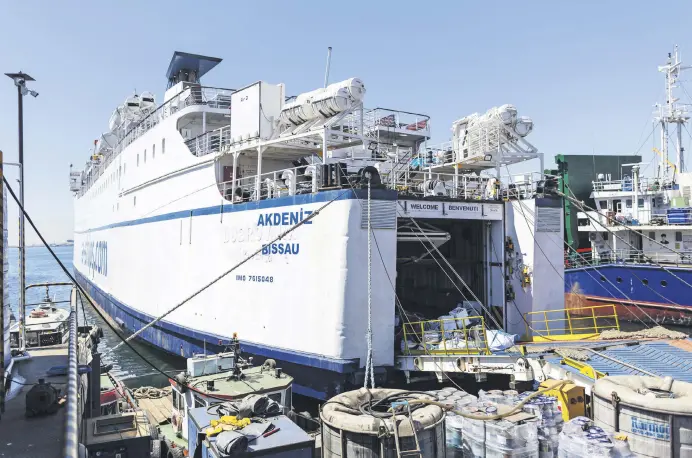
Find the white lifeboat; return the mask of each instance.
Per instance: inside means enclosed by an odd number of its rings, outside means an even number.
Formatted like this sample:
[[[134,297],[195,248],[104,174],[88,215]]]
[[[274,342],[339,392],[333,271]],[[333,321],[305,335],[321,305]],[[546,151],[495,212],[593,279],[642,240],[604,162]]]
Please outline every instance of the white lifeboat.
[[[100,154],[109,149],[112,149],[116,146],[118,139],[117,135],[112,132],[106,132],[108,133],[103,133],[97,142],[96,147],[96,153]]]
[[[122,114],[124,107],[125,106],[121,105],[115,109],[112,114],[109,120],[109,127],[110,131],[114,131],[119,128],[123,121]]]
[[[153,93],[146,91],[140,95],[140,107],[143,112],[149,112],[154,110],[156,105],[155,102],[155,97]]]
[[[285,124],[299,125],[318,118],[329,118],[347,110],[355,103],[359,102],[364,98],[365,88],[361,80],[357,78],[351,78],[347,80],[331,84],[327,87],[300,94],[295,100],[286,104],[281,112],[280,119]]]

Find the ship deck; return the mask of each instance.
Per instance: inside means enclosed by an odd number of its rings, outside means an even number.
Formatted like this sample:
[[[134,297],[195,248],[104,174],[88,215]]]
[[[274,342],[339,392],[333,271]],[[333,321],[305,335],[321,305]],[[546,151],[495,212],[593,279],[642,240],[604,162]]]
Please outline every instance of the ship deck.
[[[594,370],[601,374],[614,376],[625,375],[636,375],[640,376],[653,375],[662,377],[670,376],[675,380],[692,383],[692,338],[678,340],[656,340],[631,343],[624,346],[617,345],[592,353],[586,363]],[[584,375],[579,369],[562,364],[563,368],[576,375]],[[557,356],[551,356],[544,359],[554,364],[560,364],[561,357]]]
[[[31,358],[23,361],[17,362],[13,373],[16,381],[25,385],[15,385],[11,390],[11,398],[6,403],[6,409],[0,419],[0,457],[49,458],[62,456],[62,451],[64,443],[64,431],[66,419],[64,404],[54,414],[31,417],[26,417],[26,393],[32,388],[26,385],[36,383],[41,378],[45,378],[46,383],[50,383],[61,389],[60,395],[64,396],[67,379],[67,375],[55,376],[47,376],[49,369],[56,366],[63,366],[67,364],[68,354],[67,344],[48,347],[31,349]]]
[[[570,379],[589,388],[598,378],[608,375],[672,376],[674,380],[692,382],[692,338],[673,340],[669,339],[621,340],[592,340],[560,342],[522,343],[508,350],[488,354],[462,354],[398,356],[396,362],[397,368],[407,372],[410,378],[434,373],[439,377],[444,373],[472,374],[482,378],[489,374],[504,374],[514,376],[516,380],[528,382],[542,377]],[[575,351],[578,355],[573,358],[560,350]],[[547,362],[555,370],[543,372]],[[535,373],[530,375],[528,367]]]

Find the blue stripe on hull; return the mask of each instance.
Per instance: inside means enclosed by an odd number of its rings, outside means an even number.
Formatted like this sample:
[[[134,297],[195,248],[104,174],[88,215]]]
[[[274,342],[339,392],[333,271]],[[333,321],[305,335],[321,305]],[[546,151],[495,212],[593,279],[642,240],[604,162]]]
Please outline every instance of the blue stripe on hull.
[[[98,227],[74,232],[80,234],[95,232],[113,228],[133,226],[150,223],[191,217],[243,211],[320,203],[335,200],[346,200],[360,198],[365,198],[366,190],[361,189],[353,190],[342,190],[324,191],[312,194],[306,194],[282,197],[238,204],[229,204],[190,209],[148,217],[114,223]],[[397,191],[374,189],[371,198],[375,200],[397,200]]]
[[[265,346],[241,340],[243,352],[263,359],[270,358],[277,360],[285,371],[295,378],[294,392],[318,399],[326,399],[342,390],[349,375],[358,370],[359,364],[358,359],[350,360],[332,358]],[[223,351],[229,338],[186,328],[169,322],[161,321],[141,333],[138,337],[150,344],[175,355],[187,358],[204,351],[213,352]],[[90,296],[105,313],[118,323],[122,322],[126,332],[133,333],[155,318],[138,311],[124,304],[102,290],[83,275],[75,268],[75,275],[77,280]]]
[[[691,307],[689,311],[692,312],[692,289],[683,282],[692,283],[692,269],[673,267],[666,267],[667,271],[655,266],[641,265],[622,265],[609,264],[605,265],[565,269],[565,293],[574,293],[611,299],[630,300],[670,308]]]

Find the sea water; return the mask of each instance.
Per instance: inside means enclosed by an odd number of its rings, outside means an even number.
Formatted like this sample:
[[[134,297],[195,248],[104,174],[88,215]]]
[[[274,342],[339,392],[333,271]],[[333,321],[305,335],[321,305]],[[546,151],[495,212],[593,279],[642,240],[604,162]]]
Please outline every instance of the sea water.
[[[83,324],[83,315],[85,315],[87,323],[99,325],[104,331],[104,337],[99,345],[103,364],[113,364],[112,374],[125,382],[128,386],[135,387],[144,385],[165,386],[169,382],[125,345],[111,353],[106,350],[115,346],[121,340],[98,315],[94,309],[85,301],[83,314],[80,306],[78,313],[79,325]],[[26,247],[26,285],[51,282],[70,282],[68,278],[49,252],[46,247]],[[181,358],[167,354],[150,346],[132,342],[137,351],[162,370],[175,374],[185,369],[185,361]],[[18,269],[19,249],[9,248],[9,279],[10,307],[14,315],[18,317],[19,291],[19,280]],[[72,262],[74,246],[52,246],[54,252],[70,273],[74,275]],[[69,310],[70,286],[50,288],[51,299],[65,302],[56,305]],[[42,301],[45,295],[45,288],[31,288],[26,295],[27,310],[32,309],[30,305]]]

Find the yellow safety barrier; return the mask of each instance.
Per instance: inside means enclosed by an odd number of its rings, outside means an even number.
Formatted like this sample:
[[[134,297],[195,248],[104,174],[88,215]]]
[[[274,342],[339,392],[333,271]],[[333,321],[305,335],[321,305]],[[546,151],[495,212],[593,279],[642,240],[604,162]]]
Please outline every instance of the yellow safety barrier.
[[[419,355],[423,354],[440,355],[469,355],[490,354],[484,318],[480,316],[453,318],[403,323],[404,343],[403,354],[408,355]],[[409,348],[408,342],[415,344],[415,349]],[[471,326],[471,321],[480,323]]]
[[[526,335],[535,342],[567,341],[592,339],[598,337],[601,331],[608,329],[615,329],[620,330],[619,321],[615,304],[595,306],[530,312],[524,314],[526,325]]]

